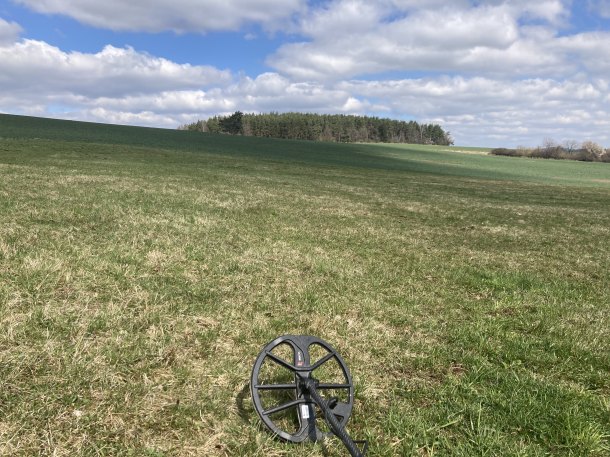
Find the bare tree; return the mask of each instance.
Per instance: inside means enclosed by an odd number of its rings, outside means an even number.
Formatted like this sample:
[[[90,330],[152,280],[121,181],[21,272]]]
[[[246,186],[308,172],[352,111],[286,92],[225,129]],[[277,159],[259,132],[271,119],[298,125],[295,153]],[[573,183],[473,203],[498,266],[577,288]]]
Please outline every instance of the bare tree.
[[[563,147],[566,153],[571,154],[578,150],[579,144],[576,140],[567,140],[563,142]]]

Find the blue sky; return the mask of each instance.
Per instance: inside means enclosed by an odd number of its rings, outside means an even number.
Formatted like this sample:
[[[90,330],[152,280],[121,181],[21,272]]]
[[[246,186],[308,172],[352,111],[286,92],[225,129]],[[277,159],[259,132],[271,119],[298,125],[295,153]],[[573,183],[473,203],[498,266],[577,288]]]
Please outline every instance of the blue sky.
[[[591,140],[610,147],[610,0],[477,0],[379,0],[375,1],[353,0],[312,1],[302,0],[129,0],[0,0],[0,112],[172,128],[208,116],[241,110],[247,112],[294,111],[375,115],[438,123],[451,132],[457,144],[477,146],[536,145],[549,138],[558,142]]]

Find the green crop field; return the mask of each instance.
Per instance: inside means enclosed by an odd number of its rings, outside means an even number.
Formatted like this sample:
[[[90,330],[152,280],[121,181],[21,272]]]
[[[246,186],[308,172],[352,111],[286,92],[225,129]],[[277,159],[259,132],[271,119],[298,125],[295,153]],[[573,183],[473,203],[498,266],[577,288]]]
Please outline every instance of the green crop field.
[[[338,439],[298,446],[281,443],[263,429],[253,409],[248,386],[251,368],[261,348],[275,337],[289,333],[318,335],[334,345],[350,367],[356,387],[355,407],[348,428],[354,439],[369,439],[371,456],[610,456],[610,164],[494,157],[475,149],[397,145],[347,145],[208,135],[191,132],[99,125],[0,115],[0,456],[347,456]]]

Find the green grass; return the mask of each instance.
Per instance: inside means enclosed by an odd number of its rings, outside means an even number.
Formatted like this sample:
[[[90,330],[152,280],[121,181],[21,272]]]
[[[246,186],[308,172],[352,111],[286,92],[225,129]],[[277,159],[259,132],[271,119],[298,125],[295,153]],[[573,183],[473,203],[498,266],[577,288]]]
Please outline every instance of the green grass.
[[[610,456],[610,165],[506,158],[422,146],[342,145],[206,135],[186,132],[75,123],[0,115],[0,455],[71,455],[170,456],[176,455],[321,456],[346,455],[337,441],[296,447],[278,442],[261,428],[249,399],[248,380],[256,355],[267,342],[284,333],[315,334],[331,342],[346,359],[357,385],[356,402],[349,429],[352,436],[370,440],[370,455],[524,455]]]

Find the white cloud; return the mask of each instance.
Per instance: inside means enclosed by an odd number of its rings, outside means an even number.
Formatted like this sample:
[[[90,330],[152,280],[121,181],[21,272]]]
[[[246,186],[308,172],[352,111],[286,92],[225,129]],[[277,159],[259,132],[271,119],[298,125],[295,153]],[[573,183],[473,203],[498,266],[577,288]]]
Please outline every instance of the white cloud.
[[[86,24],[113,30],[123,30],[157,32],[171,30],[179,33],[188,32],[204,33],[208,31],[225,30],[236,30],[246,23],[257,23],[269,28],[276,28],[305,6],[305,0],[175,0],[171,1],[163,0],[81,0],[77,1],[67,0],[13,0],[41,13],[66,15]]]
[[[32,40],[24,40],[0,47],[0,60],[2,67],[0,74],[0,111],[106,122],[158,126],[173,128],[181,124],[221,113],[230,113],[238,109],[251,112],[278,111],[300,111],[364,113],[365,105],[343,90],[326,87],[320,84],[295,82],[276,73],[264,73],[255,78],[244,76],[239,77],[212,67],[181,64],[126,48],[107,46],[98,53],[67,52],[43,42]]]
[[[287,78],[276,73],[266,73],[254,78],[244,77],[236,84],[228,88],[223,93],[232,100],[235,100],[235,106],[244,111],[266,112],[271,111],[300,111],[305,112],[362,114],[366,113],[366,103],[356,100],[349,91],[339,88],[318,83],[302,82],[293,82]]]
[[[607,95],[608,79],[594,82],[570,80],[560,82],[555,80],[538,78],[514,81],[483,78],[440,77],[387,81],[355,81],[340,83],[339,87],[355,96],[385,104],[393,117],[406,112],[423,121],[441,123],[463,144],[515,146],[519,144],[530,145],[540,144],[544,137],[550,137],[560,141],[571,139],[583,140],[590,137],[607,144],[610,140],[610,133],[606,130],[610,122],[610,105]]]
[[[363,102],[355,98],[346,90],[313,83],[295,83],[276,73],[266,73],[254,78],[245,76],[225,87],[218,87],[207,90],[164,91],[153,95],[146,94],[123,97],[102,97],[86,100],[85,105],[102,106],[112,111],[129,112],[153,112],[166,115],[188,115],[191,122],[198,117],[210,116],[221,113],[228,114],[238,110],[249,112],[292,111],[364,114],[366,106]]]
[[[532,28],[521,28],[519,19],[527,15],[551,21],[563,14],[562,2],[552,0],[541,2],[550,8],[550,12],[524,2],[483,2],[477,7],[465,7],[468,2],[449,3],[433,8],[415,8],[415,2],[409,2],[405,14],[390,10],[382,5],[361,0],[337,0],[327,7],[310,12],[300,23],[301,31],[309,40],[283,45],[267,62],[281,72],[302,79],[336,79],[367,74],[376,74],[388,71],[419,71],[497,73],[523,75],[561,70],[562,59],[549,53],[544,41],[537,41]],[[554,38],[554,33],[549,33],[547,38]]]
[[[302,16],[300,22],[300,31],[303,35],[328,41],[340,36],[357,34],[372,29],[382,20],[386,10],[379,3],[356,0],[344,0],[332,2],[319,8],[314,8],[310,10],[309,14]]]
[[[515,15],[545,20],[553,24],[560,24],[569,17],[569,10],[566,5],[572,2],[571,1],[553,0],[540,0],[536,1],[524,0],[518,0],[513,2],[509,1],[505,3],[515,9]]]
[[[0,48],[0,60],[2,67],[0,74],[0,86],[4,92],[34,93],[39,90],[48,93],[67,93],[86,96],[110,95],[116,97],[137,93],[153,93],[169,89],[193,89],[230,82],[231,73],[206,66],[194,66],[187,64],[178,64],[165,59],[138,52],[131,48],[118,48],[108,45],[100,52],[93,54],[74,52],[65,52],[44,42],[32,40],[24,40]]]
[[[0,19],[0,45],[11,43],[15,42],[19,36],[23,29],[17,24],[13,22],[8,22],[1,18]]]
[[[610,60],[605,57],[610,55],[610,32],[586,32],[560,38],[551,43],[555,52],[563,54],[566,62],[576,62],[582,69],[586,69],[590,74],[604,76],[610,73]]]
[[[108,123],[127,125],[150,126],[171,128],[175,126],[176,121],[175,117],[165,115],[150,111],[141,111],[136,113],[128,111],[115,111],[100,107],[97,107],[73,113],[66,113],[63,118],[82,121]]]
[[[0,74],[0,110],[22,114],[58,116],[77,119],[173,127],[204,112],[225,111],[228,106],[220,97],[209,99],[206,91],[217,92],[233,83],[233,75],[228,71],[219,70],[213,67],[181,64],[126,48],[107,46],[98,53],[65,52],[44,42],[32,40],[24,40],[0,46],[0,59],[2,70]]]

